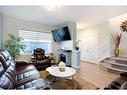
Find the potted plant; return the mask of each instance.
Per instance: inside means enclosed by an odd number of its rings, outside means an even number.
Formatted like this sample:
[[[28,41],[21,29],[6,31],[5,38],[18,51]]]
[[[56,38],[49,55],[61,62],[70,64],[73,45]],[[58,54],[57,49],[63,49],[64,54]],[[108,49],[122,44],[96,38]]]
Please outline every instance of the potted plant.
[[[20,56],[20,50],[22,50],[26,47],[22,44],[22,41],[21,43],[22,38],[18,37],[17,38],[13,35],[12,34],[8,34],[9,38],[6,43],[5,45],[5,49],[10,53],[14,60],[15,60],[15,59],[19,54]]]
[[[121,33],[117,33],[115,36],[115,51],[114,49],[115,56],[119,56],[119,47],[122,34],[122,31]]]
[[[119,54],[119,49],[120,41],[122,36],[122,32],[127,32],[127,21],[123,21],[125,22],[122,22],[120,26],[121,32],[121,33],[115,35],[115,56],[118,56]]]

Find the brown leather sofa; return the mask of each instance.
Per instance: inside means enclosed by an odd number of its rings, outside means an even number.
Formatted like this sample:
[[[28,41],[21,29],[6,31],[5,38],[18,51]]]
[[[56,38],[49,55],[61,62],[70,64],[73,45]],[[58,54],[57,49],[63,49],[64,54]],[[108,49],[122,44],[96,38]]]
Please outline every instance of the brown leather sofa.
[[[39,70],[45,70],[46,68],[51,66],[51,58],[47,56],[45,56],[45,50],[41,48],[38,48],[34,50],[34,58],[33,56],[32,61],[33,65],[37,68],[37,70],[41,71]]]
[[[114,80],[106,87],[103,89],[107,90],[112,90],[117,89],[121,90],[119,89],[123,90],[127,89],[127,72],[123,72],[119,74],[121,75]]]
[[[16,62],[12,60],[12,58],[9,53],[5,50],[0,50],[0,89],[50,89],[50,88],[46,80],[42,78],[41,77],[38,71],[34,66],[34,65],[29,64],[26,62],[22,61]]]

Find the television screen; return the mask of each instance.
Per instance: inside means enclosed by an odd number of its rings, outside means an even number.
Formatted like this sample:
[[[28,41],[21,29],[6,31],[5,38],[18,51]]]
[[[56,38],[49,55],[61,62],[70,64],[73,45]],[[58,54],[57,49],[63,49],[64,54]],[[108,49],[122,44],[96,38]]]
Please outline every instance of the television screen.
[[[65,27],[54,30],[52,30],[53,37],[56,42],[62,41],[71,40],[71,39],[68,27],[67,26]]]

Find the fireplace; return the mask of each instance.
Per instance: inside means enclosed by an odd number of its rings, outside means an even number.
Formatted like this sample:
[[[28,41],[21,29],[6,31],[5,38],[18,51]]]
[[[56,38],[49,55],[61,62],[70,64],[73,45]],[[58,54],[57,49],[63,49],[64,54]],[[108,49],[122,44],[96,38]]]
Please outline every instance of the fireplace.
[[[64,61],[62,62],[66,63],[66,55],[62,54],[60,54],[60,61]]]
[[[71,51],[61,50],[59,51],[60,61],[61,61],[65,62],[67,66],[71,66]]]

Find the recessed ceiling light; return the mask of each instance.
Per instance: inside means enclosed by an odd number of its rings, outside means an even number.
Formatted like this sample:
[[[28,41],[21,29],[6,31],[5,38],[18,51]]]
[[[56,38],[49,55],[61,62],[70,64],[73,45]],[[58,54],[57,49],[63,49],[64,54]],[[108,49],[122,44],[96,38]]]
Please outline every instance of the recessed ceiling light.
[[[77,26],[78,31],[79,29],[83,29],[87,27],[87,25],[82,23],[78,23]]]
[[[45,6],[43,7],[49,11],[55,11],[61,7],[59,6],[52,5],[50,6]]]

